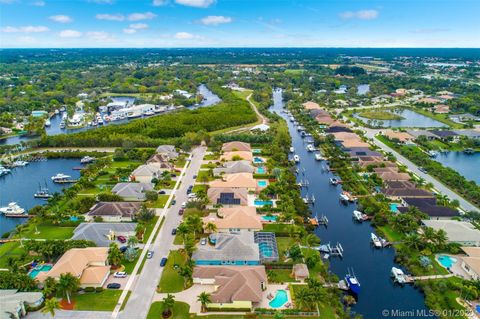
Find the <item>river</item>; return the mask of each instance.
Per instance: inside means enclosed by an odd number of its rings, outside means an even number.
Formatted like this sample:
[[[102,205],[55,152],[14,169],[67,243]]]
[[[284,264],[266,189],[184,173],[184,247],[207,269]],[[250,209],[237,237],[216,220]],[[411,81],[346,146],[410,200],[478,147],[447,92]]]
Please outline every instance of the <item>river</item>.
[[[78,132],[86,130],[94,129],[97,127],[90,126],[86,126],[81,128],[71,129],[61,129],[60,124],[62,120],[62,116],[59,114],[51,116],[50,122],[51,120],[51,125],[45,129],[47,135],[69,134]],[[208,89],[206,85],[202,84],[197,87],[197,94],[201,94],[203,96],[203,100],[198,104],[187,108],[190,109],[195,109],[200,107],[211,106],[217,104],[222,100],[218,96]],[[18,144],[22,142],[26,142],[33,139],[38,137],[28,137],[14,136],[8,138],[0,139],[0,145],[9,145]],[[114,124],[114,125],[126,123],[131,120],[127,118],[127,119],[110,122],[106,122],[105,126]],[[136,100],[130,97],[124,96],[126,97],[114,97],[111,99],[119,100],[121,99],[126,101],[128,100],[132,103]],[[162,113],[155,116],[160,116],[166,113]]]
[[[352,222],[352,212],[357,206],[353,204],[346,206],[339,202],[339,195],[341,191],[341,186],[330,186],[329,178],[335,176],[327,170],[325,162],[316,161],[312,152],[307,151],[303,140],[293,125],[281,111],[283,107],[282,92],[276,89],[273,94],[274,104],[271,110],[282,116],[287,121],[295,152],[302,159],[298,166],[300,172],[297,178],[299,182],[303,179],[309,179],[309,190],[302,189],[302,195],[315,196],[316,201],[312,211],[319,216],[323,214],[327,216],[329,220],[328,228],[318,227],[315,232],[320,238],[323,243],[330,243],[334,245],[338,242],[344,247],[344,259],[330,258],[330,270],[341,278],[347,274],[349,268],[353,269],[361,285],[361,291],[357,304],[352,307],[353,311],[360,314],[365,318],[372,319],[389,317],[382,314],[383,310],[393,310],[416,311],[417,309],[427,311],[423,294],[418,290],[409,285],[402,287],[393,284],[390,274],[392,266],[401,267],[393,261],[395,252],[393,248],[383,249],[374,249],[370,242],[370,234],[375,231],[367,221],[361,224]]]
[[[11,173],[0,177],[0,207],[6,206],[10,202],[16,202],[25,209],[29,209],[37,205],[41,205],[47,203],[43,200],[32,197],[39,187],[39,182],[43,187],[46,183],[51,193],[61,192],[64,187],[68,187],[68,184],[56,184],[51,181],[51,176],[55,175],[58,173],[63,173],[71,176],[75,179],[79,178],[80,174],[79,170],[73,170],[73,167],[81,165],[79,159],[51,159],[46,161],[33,162],[24,167],[13,168]],[[0,235],[11,230],[18,224],[25,222],[28,219],[22,218],[7,218],[0,214]]]

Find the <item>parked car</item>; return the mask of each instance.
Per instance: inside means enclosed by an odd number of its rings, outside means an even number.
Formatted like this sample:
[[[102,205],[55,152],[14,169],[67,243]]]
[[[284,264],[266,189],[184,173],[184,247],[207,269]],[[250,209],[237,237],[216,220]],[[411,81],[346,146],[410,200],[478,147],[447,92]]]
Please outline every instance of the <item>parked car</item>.
[[[149,259],[151,259],[153,257],[154,253],[153,251],[148,251],[147,254],[146,258]]]
[[[167,258],[165,257],[164,257],[161,259],[160,266],[163,267],[165,266],[167,262]]]
[[[200,242],[202,246],[203,245],[206,245],[207,243],[207,242],[206,238],[202,238]]]
[[[186,202],[182,202],[181,207],[182,208],[186,208],[186,204],[187,206]]]
[[[190,193],[189,195],[188,193],[188,198],[191,199],[196,198],[197,197],[196,193]]]
[[[193,175],[193,179],[196,179],[197,177],[197,175]]]
[[[117,240],[122,243],[126,243],[127,241],[126,237],[124,236],[117,236]]]
[[[121,246],[120,249],[121,252],[124,253],[125,253],[128,248],[128,246]]]
[[[181,208],[178,212],[179,215],[183,215],[185,210],[184,208]]]
[[[121,288],[121,284],[117,283],[109,283],[107,286],[108,289],[119,289]]]
[[[176,228],[173,228],[171,232],[172,235],[176,235],[177,231]]]
[[[122,271],[123,272],[115,272],[113,276],[116,278],[125,278],[127,277],[127,273]]]
[[[418,168],[421,172],[426,173],[427,173],[427,171],[424,167],[420,167]]]
[[[174,198],[171,202],[171,204],[172,206],[176,204],[176,200]]]
[[[157,193],[162,195],[167,193],[163,190],[162,190]]]

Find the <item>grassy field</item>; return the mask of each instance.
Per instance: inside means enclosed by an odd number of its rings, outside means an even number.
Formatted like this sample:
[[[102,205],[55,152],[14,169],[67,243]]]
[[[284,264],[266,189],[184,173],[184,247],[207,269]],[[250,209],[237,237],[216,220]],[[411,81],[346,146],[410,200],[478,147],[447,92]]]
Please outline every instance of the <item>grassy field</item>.
[[[370,119],[381,120],[399,120],[404,119],[403,117],[393,113],[387,111],[373,110],[369,110],[361,112],[358,115],[364,118]]]
[[[170,195],[159,195],[157,200],[155,202],[151,203],[147,203],[147,207],[152,208],[164,208],[164,207],[168,200],[169,196]]]
[[[75,304],[75,310],[105,311],[112,311],[115,307],[120,296],[122,292],[121,290],[108,290],[108,289],[98,293],[90,293],[78,294],[74,296]]]
[[[34,225],[32,224],[27,227],[25,231],[21,233],[21,237],[32,239],[68,239],[72,237],[75,227],[63,227],[52,225],[44,225],[42,224],[38,225]]]
[[[179,292],[183,290],[184,281],[183,277],[178,274],[178,268],[175,270],[174,266],[180,267],[184,265],[186,261],[186,257],[179,251],[171,251],[168,257],[168,261],[164,268],[160,282],[158,287],[158,291],[164,293],[172,293]]]
[[[188,304],[181,302],[175,302],[175,304],[172,310],[172,317],[169,318],[172,319],[185,319],[190,317],[189,314],[189,308],[190,308]],[[155,302],[151,304],[149,311],[147,315],[147,319],[157,319],[162,318],[162,313],[164,309],[164,305],[163,302]]]
[[[4,244],[0,245],[0,268],[8,268],[8,258],[11,257],[18,257],[22,254],[23,250],[20,246],[20,242],[9,242]]]

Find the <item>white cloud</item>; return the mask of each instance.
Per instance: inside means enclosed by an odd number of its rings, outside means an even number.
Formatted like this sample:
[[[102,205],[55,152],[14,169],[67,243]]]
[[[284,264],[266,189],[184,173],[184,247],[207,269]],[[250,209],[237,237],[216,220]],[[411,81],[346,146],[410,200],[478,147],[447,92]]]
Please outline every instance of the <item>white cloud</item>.
[[[128,20],[132,21],[149,20],[150,20],[156,17],[156,16],[154,13],[150,12],[146,12],[144,13],[133,13],[128,15]]]
[[[144,29],[148,28],[148,24],[142,23],[133,23],[135,24],[131,24],[130,23],[129,28],[134,29]]]
[[[0,29],[1,32],[8,33],[36,33],[45,32],[49,31],[49,28],[45,26],[27,26],[17,27],[7,26]]]
[[[339,14],[340,17],[345,20],[354,19],[367,20],[371,20],[375,19],[379,16],[379,12],[378,11],[373,9],[372,9],[367,10],[351,11],[346,11]]]
[[[46,2],[45,4],[45,1],[39,0],[40,1],[35,1],[31,4],[34,6],[42,7],[45,6]]]
[[[193,34],[186,32],[180,32],[176,33],[174,37],[177,39],[182,40],[189,39],[193,39],[195,36]]]
[[[152,5],[155,6],[162,6],[167,4],[167,0],[153,0]]]
[[[117,21],[122,21],[126,18],[122,15],[120,14],[97,14],[96,17],[96,19],[100,20]]]
[[[82,36],[82,32],[74,30],[68,29],[66,30],[62,30],[59,34],[60,37],[65,38],[77,38]]]
[[[230,17],[222,16],[208,16],[201,19],[200,22],[205,25],[212,25],[216,26],[217,25],[229,23],[233,21],[234,20]]]
[[[99,42],[112,42],[115,40],[109,33],[102,31],[90,31],[92,32],[87,32],[87,37],[91,39],[92,40]]]
[[[73,21],[74,20],[70,17],[66,15],[53,15],[55,16],[50,16],[49,19],[59,23],[69,23]]]
[[[134,34],[138,31],[136,29],[128,28],[124,29],[123,28],[123,32],[126,34]]]
[[[206,8],[216,2],[215,0],[175,0],[176,3],[179,4],[187,6],[202,8]]]

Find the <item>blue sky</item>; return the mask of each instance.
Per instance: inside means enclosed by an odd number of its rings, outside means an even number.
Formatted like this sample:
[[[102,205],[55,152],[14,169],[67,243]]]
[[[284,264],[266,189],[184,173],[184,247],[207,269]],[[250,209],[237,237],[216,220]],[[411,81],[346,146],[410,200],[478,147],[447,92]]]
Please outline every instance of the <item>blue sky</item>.
[[[0,47],[6,48],[13,47],[165,47],[476,47],[480,47],[480,20],[478,16],[480,9],[480,1],[476,0],[310,0],[79,0],[62,1],[54,0],[0,0]]]

